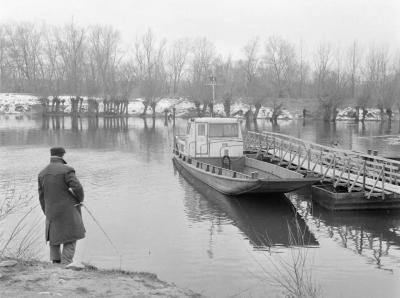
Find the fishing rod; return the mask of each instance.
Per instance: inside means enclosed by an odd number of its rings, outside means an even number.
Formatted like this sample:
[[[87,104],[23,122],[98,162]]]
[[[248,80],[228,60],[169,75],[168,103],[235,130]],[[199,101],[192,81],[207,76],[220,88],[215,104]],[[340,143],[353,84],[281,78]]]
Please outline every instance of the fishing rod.
[[[83,206],[83,207],[87,212],[103,233],[119,257],[120,265],[120,269],[121,271],[122,257],[122,256],[120,252],[111,239],[107,233],[86,205],[81,202],[82,203],[80,203],[73,205],[77,207],[79,206]]]
[[[83,206],[90,216],[100,229],[106,237],[111,245],[117,253],[119,255],[121,255],[119,251],[112,241],[108,234],[106,232],[97,220],[92,213],[85,204],[81,203],[73,205],[76,206]]]

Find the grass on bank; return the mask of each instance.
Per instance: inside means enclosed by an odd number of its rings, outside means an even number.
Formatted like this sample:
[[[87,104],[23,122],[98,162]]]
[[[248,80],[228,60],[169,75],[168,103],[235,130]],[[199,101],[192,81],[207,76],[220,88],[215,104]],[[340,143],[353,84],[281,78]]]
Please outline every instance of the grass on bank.
[[[3,229],[0,229],[0,259],[11,259],[26,260],[38,258],[37,257],[39,253],[37,244],[42,235],[40,227],[43,222],[43,217],[35,216],[34,211],[38,206],[38,204],[34,204],[32,196],[16,193],[16,188],[11,185],[5,185],[0,196],[0,225]]]
[[[312,267],[312,259],[309,253],[312,248],[306,235],[306,228],[301,228],[296,216],[293,222],[287,222],[288,236],[288,241],[289,257],[286,259],[279,254],[272,251],[274,245],[268,236],[267,231],[265,236],[259,237],[258,241],[266,247],[269,255],[267,259],[268,264],[268,268],[260,262],[256,261],[266,276],[259,282],[266,282],[281,289],[282,296],[288,298],[318,298],[323,296],[323,292],[321,287],[314,277]],[[229,297],[246,297],[246,291],[251,298],[253,296],[249,293],[254,286],[253,286]]]
[[[268,272],[271,281],[281,287],[285,297],[294,298],[316,298],[322,296],[322,289],[313,276],[311,255],[309,253],[311,249],[307,240],[306,239],[306,230],[301,228],[296,218],[293,225],[287,224],[289,235],[289,244],[290,252],[289,257],[287,260],[279,256],[274,260],[270,259],[270,263],[275,270],[275,275]]]

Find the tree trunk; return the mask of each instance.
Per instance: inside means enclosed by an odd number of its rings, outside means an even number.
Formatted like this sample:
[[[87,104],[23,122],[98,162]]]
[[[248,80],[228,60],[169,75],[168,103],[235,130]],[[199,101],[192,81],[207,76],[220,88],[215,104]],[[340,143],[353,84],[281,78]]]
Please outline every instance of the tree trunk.
[[[323,105],[323,116],[324,114],[323,119],[326,123],[327,122],[330,120],[330,115],[331,111],[330,110],[330,106],[328,105]]]
[[[365,107],[363,107],[362,110],[362,122],[364,123],[366,115],[367,115],[367,111]]]
[[[381,121],[384,121],[384,109],[383,108],[379,108],[381,117]]]
[[[204,116],[206,112],[207,108],[207,104],[205,103],[204,102],[202,109],[201,116],[200,117]]]
[[[144,109],[142,114],[141,115],[145,117],[147,113],[148,105],[149,107],[149,103],[146,99],[143,103],[144,105]]]
[[[152,110],[152,114],[153,120],[156,116],[156,110],[155,110],[157,103],[156,102],[152,102],[151,105]]]
[[[361,107],[357,106],[356,107],[355,122],[358,123],[359,121],[359,114],[360,108]]]
[[[231,99],[226,99],[224,102],[224,109],[225,115],[226,117],[230,117],[231,101]]]
[[[168,126],[168,109],[165,109],[164,112],[164,126]]]
[[[257,121],[258,115],[261,108],[261,103],[256,103],[255,106],[254,121]]]
[[[336,122],[336,118],[338,113],[338,110],[336,108],[332,108],[331,110],[330,117],[330,122]]]
[[[274,109],[271,117],[271,123],[275,125],[277,125],[277,121],[279,114],[276,109]]]
[[[196,101],[195,104],[195,105],[197,112],[198,117],[201,117],[201,114],[200,103]]]
[[[210,113],[210,117],[214,117],[214,113],[213,108],[214,105],[213,102],[211,102],[208,104]]]
[[[387,108],[386,111],[387,116],[388,114],[388,118],[389,124],[392,120],[392,109],[391,108]]]

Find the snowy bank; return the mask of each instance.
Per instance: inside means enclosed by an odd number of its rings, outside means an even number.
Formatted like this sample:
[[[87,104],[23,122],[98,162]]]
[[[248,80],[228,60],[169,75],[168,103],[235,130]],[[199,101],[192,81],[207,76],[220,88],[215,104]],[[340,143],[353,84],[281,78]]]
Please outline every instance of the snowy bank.
[[[343,121],[355,120],[357,115],[357,111],[355,108],[351,107],[346,107],[338,112],[336,119],[336,120]],[[367,113],[365,116],[365,120],[368,121],[378,121],[382,120],[381,113],[379,109],[373,108],[367,108]],[[359,109],[359,119],[361,120],[363,116],[363,112],[362,109]]]
[[[26,113],[40,111],[41,104],[39,100],[36,96],[28,94],[6,93],[0,93],[0,114],[13,114]]]

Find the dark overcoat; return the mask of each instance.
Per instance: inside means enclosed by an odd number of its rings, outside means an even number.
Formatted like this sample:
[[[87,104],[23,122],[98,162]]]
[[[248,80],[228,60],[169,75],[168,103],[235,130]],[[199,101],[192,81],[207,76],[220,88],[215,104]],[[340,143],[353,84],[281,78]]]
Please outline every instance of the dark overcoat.
[[[75,171],[72,167],[68,166],[62,158],[52,156],[49,165],[40,172],[38,178],[38,183],[39,199],[41,207],[46,217],[46,240],[55,245],[75,241],[85,237],[85,230],[82,219],[80,206],[75,206],[84,200],[84,196],[83,187],[75,175]]]

